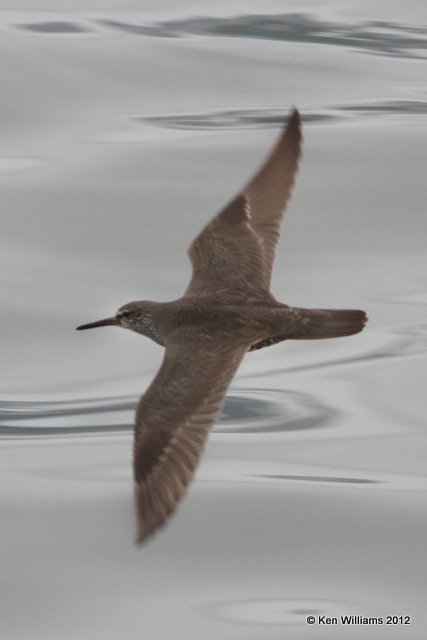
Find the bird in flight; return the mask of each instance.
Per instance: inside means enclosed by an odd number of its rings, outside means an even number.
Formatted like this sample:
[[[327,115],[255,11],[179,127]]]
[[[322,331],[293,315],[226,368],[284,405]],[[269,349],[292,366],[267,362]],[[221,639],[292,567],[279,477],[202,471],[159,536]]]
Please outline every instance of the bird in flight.
[[[200,460],[208,435],[220,412],[227,389],[245,353],[289,339],[321,339],[353,335],[361,331],[366,323],[366,314],[360,310],[311,309],[292,307],[277,301],[269,290],[281,220],[291,194],[301,152],[301,120],[298,111],[294,109],[278,140],[260,168],[233,200],[213,218],[191,244],[188,252],[192,265],[192,278],[183,296],[173,302],[134,301],[122,306],[114,317],[80,326],[79,330],[111,325],[122,327],[144,335],[165,347],[163,362],[155,378],[139,401],[136,409],[133,462],[137,543],[145,541],[166,523],[185,494]]]

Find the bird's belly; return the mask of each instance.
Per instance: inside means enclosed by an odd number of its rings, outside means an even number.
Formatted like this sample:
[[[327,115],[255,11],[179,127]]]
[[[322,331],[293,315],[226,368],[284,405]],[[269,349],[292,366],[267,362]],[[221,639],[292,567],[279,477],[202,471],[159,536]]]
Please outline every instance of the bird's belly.
[[[237,343],[246,343],[250,345],[259,340],[267,337],[275,333],[277,329],[277,323],[275,309],[264,306],[240,305],[231,305],[223,306],[213,305],[200,310],[191,317],[183,315],[172,332],[175,340],[178,337],[189,340],[198,338],[215,341],[233,341]]]

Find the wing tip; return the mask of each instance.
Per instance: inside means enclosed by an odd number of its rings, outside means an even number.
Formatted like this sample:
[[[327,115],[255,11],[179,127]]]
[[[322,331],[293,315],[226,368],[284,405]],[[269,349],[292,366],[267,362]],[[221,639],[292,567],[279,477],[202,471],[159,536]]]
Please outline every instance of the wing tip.
[[[141,503],[143,499],[141,483],[135,482],[134,485],[135,520],[135,545],[140,549],[155,532],[157,528],[149,527],[145,521],[144,514]]]
[[[302,118],[298,108],[294,105],[292,108],[290,117],[288,118],[286,127],[285,128],[285,135],[296,139],[298,144],[302,138]]]
[[[292,120],[294,119],[300,122],[301,120],[301,116],[298,108],[294,105],[292,105],[291,112],[290,120]]]
[[[302,118],[300,112],[294,105],[291,110],[290,115],[286,117],[283,127],[277,142],[270,155],[274,157],[278,153],[281,158],[287,157],[290,164],[297,167],[301,155],[303,138],[302,129]]]

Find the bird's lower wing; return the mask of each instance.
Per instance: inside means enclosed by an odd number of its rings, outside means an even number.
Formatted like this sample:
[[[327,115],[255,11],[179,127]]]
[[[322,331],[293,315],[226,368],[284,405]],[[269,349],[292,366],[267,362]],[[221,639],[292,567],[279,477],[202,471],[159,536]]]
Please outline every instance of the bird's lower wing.
[[[221,408],[225,393],[242,359],[248,348],[248,344],[235,345],[217,343],[212,340],[196,339],[190,344],[177,342],[168,344],[162,365],[157,375],[139,403],[136,414],[134,457],[135,498],[137,530],[137,542],[142,542],[164,524],[172,514],[185,493],[201,457],[208,434]]]

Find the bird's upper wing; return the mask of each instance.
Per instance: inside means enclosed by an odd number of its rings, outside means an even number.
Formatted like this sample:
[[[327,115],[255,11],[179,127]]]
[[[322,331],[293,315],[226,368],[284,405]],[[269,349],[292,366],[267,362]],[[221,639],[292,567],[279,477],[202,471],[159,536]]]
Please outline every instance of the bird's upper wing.
[[[265,271],[263,241],[253,230],[250,218],[251,214],[250,203],[245,195],[241,194],[208,224],[193,242],[189,250],[189,254],[193,268],[193,275],[185,296],[204,295],[226,289],[250,289],[256,287],[265,288]]]
[[[244,189],[244,193],[248,196],[251,207],[251,224],[258,235],[263,239],[265,267],[269,286],[275,253],[275,249],[280,233],[280,223],[290,197],[296,176],[301,149],[302,136],[301,129],[301,120],[298,112],[295,108],[287,125],[266,160]]]
[[[157,376],[139,402],[136,414],[134,460],[135,496],[137,531],[137,542],[142,542],[164,524],[175,510],[193,476],[203,450],[208,433],[220,411],[225,393],[238,366],[248,348],[248,344],[221,343],[203,338],[195,338],[193,342],[175,340],[167,345],[163,362]]]
[[[233,201],[210,222],[190,246],[189,253],[193,268],[193,276],[185,295],[195,295],[226,288],[250,288],[259,287],[269,290],[276,246],[280,233],[280,223],[290,197],[298,166],[302,139],[300,117],[298,111],[294,110],[288,123],[268,157],[237,198]]]

